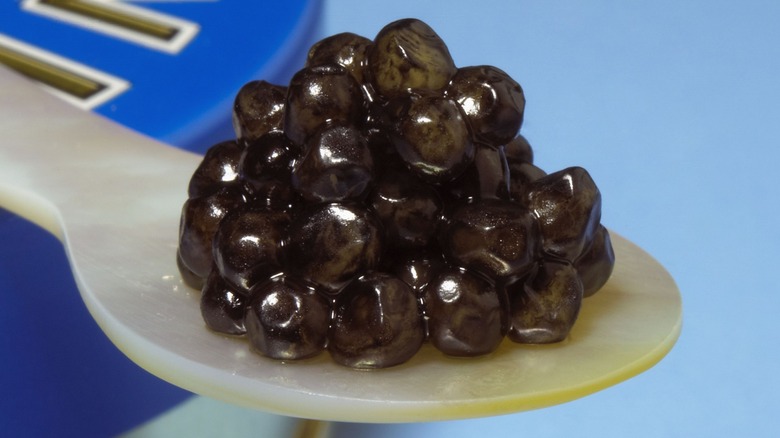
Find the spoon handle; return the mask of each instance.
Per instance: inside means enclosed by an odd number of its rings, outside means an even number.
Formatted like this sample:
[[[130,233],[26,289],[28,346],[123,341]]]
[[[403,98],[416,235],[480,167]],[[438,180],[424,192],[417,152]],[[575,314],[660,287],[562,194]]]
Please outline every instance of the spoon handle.
[[[0,206],[7,208],[35,222],[62,238],[61,228],[73,214],[98,218],[115,208],[122,208],[123,200],[145,196],[161,187],[181,186],[181,175],[191,174],[199,159],[196,155],[167,146],[95,114],[81,110],[54,97],[29,80],[4,68],[0,68]],[[181,198],[185,196],[186,187],[180,187]]]

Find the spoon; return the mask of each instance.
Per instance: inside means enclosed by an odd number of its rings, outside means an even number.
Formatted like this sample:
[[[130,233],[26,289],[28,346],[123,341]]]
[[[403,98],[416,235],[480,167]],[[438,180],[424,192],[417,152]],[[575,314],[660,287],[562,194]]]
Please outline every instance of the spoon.
[[[94,114],[79,110],[54,98],[25,79],[0,68],[0,205],[34,222],[57,236],[64,244],[81,297],[96,322],[115,345],[134,362],[160,378],[195,393],[243,406],[283,415],[317,420],[384,423],[446,420],[490,416],[541,408],[577,399],[630,378],[652,367],[670,351],[680,334],[682,319],[681,296],[671,276],[647,253],[613,231],[612,238],[617,262],[610,282],[595,295],[586,299],[575,327],[566,342],[543,346],[523,346],[506,341],[488,357],[464,359],[448,358],[427,345],[406,364],[378,371],[358,371],[335,364],[326,353],[309,360],[286,363],[267,359],[251,352],[243,339],[218,335],[206,329],[199,312],[199,292],[184,286],[175,263],[179,218],[189,179],[202,157],[152,140]]]

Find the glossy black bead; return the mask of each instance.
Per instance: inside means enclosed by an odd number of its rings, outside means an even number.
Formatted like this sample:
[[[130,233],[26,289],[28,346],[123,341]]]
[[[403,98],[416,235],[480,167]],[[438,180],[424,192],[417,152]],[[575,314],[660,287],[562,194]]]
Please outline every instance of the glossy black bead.
[[[246,331],[244,323],[244,315],[247,302],[247,296],[233,285],[223,279],[215,268],[208,276],[201,293],[200,308],[202,317],[207,326],[212,330],[220,333],[232,335],[243,335]]]
[[[222,277],[246,293],[255,284],[266,279],[281,269],[280,243],[285,238],[290,221],[289,213],[259,208],[248,205],[243,205],[231,211],[221,220],[213,241],[213,257],[215,265]]]
[[[361,131],[349,125],[329,124],[312,136],[306,144],[306,152],[294,165],[292,173],[292,185],[303,198],[310,202],[333,202],[362,198],[367,192],[373,180],[373,159],[365,137]]]
[[[364,100],[362,90],[348,70],[337,64],[327,64],[309,67],[305,67],[294,75],[288,87],[284,124],[284,132],[296,145],[303,146],[308,138],[328,122],[348,124],[361,118],[364,110]]]
[[[296,156],[293,151],[294,146],[282,131],[271,131],[248,143],[240,158],[240,177],[251,185],[269,178],[282,178],[289,177],[290,163]]]
[[[233,127],[237,138],[246,142],[250,142],[272,130],[278,130],[282,128],[287,88],[283,86],[277,85],[261,80],[255,80],[247,83],[239,90],[235,98],[233,108]]]
[[[426,254],[413,253],[398,256],[399,260],[392,267],[391,272],[408,285],[422,298],[422,292],[427,285],[436,278],[440,270],[444,268],[446,264],[441,256],[434,253]]]
[[[518,135],[513,139],[505,144],[505,155],[509,161],[518,161],[522,162],[533,163],[534,159],[534,153],[531,145],[527,138],[522,135]]]
[[[583,286],[577,272],[571,264],[563,262],[546,260],[540,263],[536,272],[526,281],[519,281],[507,289],[510,302],[510,328],[508,336],[513,342],[535,344],[545,344],[563,341],[568,335],[578,317],[583,297]]]
[[[445,256],[454,263],[482,273],[492,278],[507,281],[518,278],[527,272],[533,265],[537,248],[536,228],[534,218],[529,211],[519,204],[506,201],[485,200],[460,206],[448,218],[448,225],[443,228],[440,240]]]
[[[327,37],[315,43],[310,49],[307,55],[307,66],[313,66],[327,64],[338,64],[345,68],[359,84],[364,84],[367,80],[367,52],[373,41],[369,39],[350,32],[344,32]]]
[[[197,275],[183,262],[181,254],[178,249],[176,255],[177,268],[180,274],[183,283],[193,289],[201,290],[205,282],[205,278],[201,277]]]
[[[545,171],[531,163],[517,160],[508,160],[509,178],[509,195],[510,199],[523,203],[525,203],[530,188],[529,184],[547,175]]]
[[[615,262],[615,254],[613,249],[609,232],[603,225],[599,225],[591,244],[575,262],[574,265],[582,281],[584,290],[583,295],[586,297],[592,296],[604,286],[611,275],[613,271]]]
[[[436,95],[427,95],[410,98],[403,110],[397,123],[393,139],[398,154],[407,164],[412,171],[425,181],[432,183],[444,183],[452,180],[461,175],[473,162],[476,148],[471,138],[467,124],[459,107],[453,100]]]
[[[230,211],[245,202],[244,192],[239,187],[225,187],[207,196],[188,199],[183,205],[180,219],[179,234],[179,253],[183,264],[195,275],[205,279],[211,270],[213,262],[212,251],[214,236],[223,217]]]
[[[461,67],[454,76],[446,89],[446,94],[458,102],[468,121],[476,141],[488,144],[494,147],[502,146],[509,142],[516,136],[522,125],[525,105],[525,97],[519,84],[515,81],[504,71],[495,66],[483,66]]]
[[[375,272],[366,274],[347,285],[335,301],[334,316],[329,336],[328,348],[332,356],[337,363],[356,368],[386,368],[406,362],[418,351],[424,340],[425,335],[422,315],[419,310],[416,295],[408,285],[394,276]]]
[[[428,340],[439,350],[448,355],[457,356],[477,356],[487,354],[493,351],[499,346],[505,335],[508,327],[508,308],[504,290],[480,276],[472,274],[462,269],[450,267],[440,269],[434,279],[429,282],[423,291],[423,301],[428,330]]]
[[[265,206],[272,209],[289,210],[298,203],[298,197],[291,185],[291,163],[297,155],[293,152],[294,146],[282,131],[272,131],[247,144],[242,156],[239,167],[240,178],[253,204]]]
[[[438,91],[444,88],[457,70],[448,48],[439,35],[427,24],[417,19],[403,19],[388,24],[380,30],[374,39],[374,44],[369,52],[369,66],[372,74],[373,84],[378,92],[390,100],[410,91],[417,92]]]
[[[378,266],[383,249],[381,226],[379,222],[369,210],[357,204],[330,203],[317,205],[294,219],[289,229],[287,239],[284,244],[284,265],[286,270],[295,276],[319,285],[331,293],[336,293],[347,283],[361,273]]]
[[[245,147],[236,141],[230,140],[218,143],[209,148],[191,177],[188,188],[188,197],[193,198],[207,196],[226,186],[238,184],[239,174],[239,164]]]
[[[386,172],[378,182],[369,200],[373,208],[383,225],[388,245],[404,248],[419,248],[428,245],[435,237],[443,207],[443,202],[434,188],[420,181],[413,175],[403,169]]]
[[[298,360],[315,356],[325,349],[331,312],[330,302],[309,285],[283,274],[253,286],[250,292],[250,299],[246,309],[245,324],[248,338],[254,350],[267,357],[283,360]]]
[[[479,195],[480,199],[509,200],[510,177],[510,173],[503,146],[494,147],[483,145],[478,145],[473,166],[475,170],[477,179],[476,183],[479,188]]]
[[[571,167],[550,174],[529,183],[525,191],[524,202],[537,218],[540,227],[542,250],[551,256],[560,258],[573,262],[591,242],[600,223],[601,213],[601,195],[589,173],[581,167]]]

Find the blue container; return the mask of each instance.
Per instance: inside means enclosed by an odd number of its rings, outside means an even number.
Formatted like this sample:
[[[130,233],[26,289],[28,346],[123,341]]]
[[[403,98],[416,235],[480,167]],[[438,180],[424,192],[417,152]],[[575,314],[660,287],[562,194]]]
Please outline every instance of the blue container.
[[[255,78],[283,84],[302,66],[310,44],[319,38],[320,2],[315,0],[236,2],[131,2],[24,0],[0,3],[0,53],[7,64],[19,59],[26,74],[36,76],[36,66],[46,65],[60,73],[40,76],[42,86],[81,107],[99,113],[147,135],[184,149],[202,152],[217,141],[232,137],[231,104],[240,86]],[[0,428],[5,436],[111,436],[131,429],[191,397],[189,393],[156,378],[129,361],[102,334],[81,301],[60,242],[36,226],[0,208],[0,352]],[[79,87],[61,85],[69,73],[78,78]],[[44,128],[46,121],[31,119],[31,129]],[[145,26],[130,25],[129,17]]]

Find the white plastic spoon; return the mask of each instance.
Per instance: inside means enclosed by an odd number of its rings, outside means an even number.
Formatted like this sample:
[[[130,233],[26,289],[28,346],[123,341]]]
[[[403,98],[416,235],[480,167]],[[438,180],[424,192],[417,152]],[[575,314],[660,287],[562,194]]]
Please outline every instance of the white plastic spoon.
[[[567,342],[547,346],[522,346],[506,341],[493,355],[476,359],[454,359],[443,356],[427,345],[407,364],[378,371],[360,372],[334,364],[326,353],[304,362],[284,363],[266,359],[250,351],[245,340],[218,335],[206,329],[199,314],[198,292],[183,286],[175,262],[179,217],[190,177],[201,157],[151,140],[93,114],[78,110],[53,98],[25,80],[3,69],[0,73],[0,205],[22,215],[58,236],[65,246],[83,300],[100,327],[129,358],[160,378],[199,394],[244,406],[295,417],[350,422],[413,422],[488,416],[544,407],[576,399],[629,378],[652,367],[672,348],[681,330],[681,298],[672,278],[652,257],[622,237],[612,234],[618,264],[608,285],[585,302],[579,319]]]

